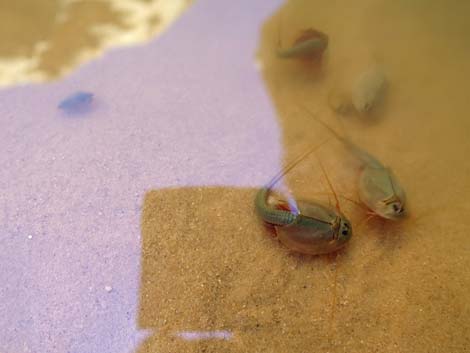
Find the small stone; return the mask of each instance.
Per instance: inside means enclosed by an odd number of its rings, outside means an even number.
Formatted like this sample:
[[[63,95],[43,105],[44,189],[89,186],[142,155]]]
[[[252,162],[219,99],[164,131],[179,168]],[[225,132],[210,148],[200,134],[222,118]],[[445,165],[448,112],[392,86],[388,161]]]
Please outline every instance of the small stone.
[[[110,292],[113,290],[112,286],[107,285],[107,286],[104,287],[105,291],[109,293]]]
[[[88,92],[79,91],[70,95],[63,100],[59,103],[58,108],[65,112],[69,114],[77,114],[86,113],[91,110],[91,105],[93,98],[93,94]]]

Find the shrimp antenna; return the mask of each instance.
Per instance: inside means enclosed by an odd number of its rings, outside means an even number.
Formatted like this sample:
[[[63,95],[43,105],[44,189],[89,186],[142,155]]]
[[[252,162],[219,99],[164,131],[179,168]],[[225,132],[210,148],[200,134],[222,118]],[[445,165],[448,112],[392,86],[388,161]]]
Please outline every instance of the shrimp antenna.
[[[369,221],[377,217],[379,217],[374,213],[368,213],[367,217],[366,217],[359,223],[358,228],[358,229],[362,228],[363,225],[367,225]]]
[[[339,200],[334,188],[328,175],[318,155],[315,153],[316,158],[325,177],[329,187],[334,196],[336,204],[335,206],[337,211],[339,212],[341,211],[340,206]]]
[[[268,188],[272,188],[280,179],[306,158],[312,153],[319,148],[329,140],[327,139],[326,139],[318,145],[315,145],[311,147],[306,151],[295,159],[288,165],[279,172],[271,179],[267,185]]]
[[[337,138],[341,141],[345,142],[345,143],[349,144],[347,140],[342,136],[339,134],[332,128],[319,118],[317,117],[315,113],[314,113],[305,106],[306,105],[301,104],[300,105],[307,113],[307,114],[317,122],[319,123],[329,131]]]
[[[304,105],[300,104],[305,111],[315,120],[323,126],[335,136],[340,141],[356,155],[356,157],[360,159],[363,163],[371,165],[375,165],[380,167],[384,167],[376,158],[357,146],[346,137],[339,134],[336,131],[321,120],[312,112],[307,108]]]
[[[351,198],[341,195],[339,195],[339,197],[352,203],[363,210],[367,212],[369,211],[369,209],[359,202]]]

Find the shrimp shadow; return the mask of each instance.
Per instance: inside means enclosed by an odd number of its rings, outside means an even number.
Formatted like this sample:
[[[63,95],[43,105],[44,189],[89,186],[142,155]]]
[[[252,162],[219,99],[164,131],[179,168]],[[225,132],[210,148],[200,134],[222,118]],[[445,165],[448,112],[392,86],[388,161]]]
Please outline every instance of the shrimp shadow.
[[[244,352],[257,348],[275,351],[281,345],[291,352],[301,352],[305,345],[325,346],[330,311],[332,275],[332,262],[329,256],[308,256],[292,254],[273,238],[256,216],[253,202],[257,189],[214,187],[190,187],[149,191],[145,196],[141,219],[142,239],[142,255],[140,299],[138,322],[139,329],[151,330],[152,334],[138,347],[137,352],[207,352],[211,351]]]

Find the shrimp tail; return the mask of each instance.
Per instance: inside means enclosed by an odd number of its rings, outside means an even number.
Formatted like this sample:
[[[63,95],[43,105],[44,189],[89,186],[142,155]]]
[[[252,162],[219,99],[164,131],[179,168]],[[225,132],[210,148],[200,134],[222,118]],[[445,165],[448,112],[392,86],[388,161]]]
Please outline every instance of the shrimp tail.
[[[255,208],[263,220],[271,224],[282,226],[291,224],[295,222],[299,213],[294,199],[290,200],[289,205],[290,210],[287,210],[273,207],[268,204],[268,200],[269,194],[274,185],[285,175],[302,161],[329,140],[325,140],[318,145],[313,146],[306,151],[273,177],[269,183],[259,190],[255,199]]]
[[[309,116],[319,123],[324,127],[331,133],[350,151],[365,165],[372,168],[384,168],[383,164],[379,162],[376,158],[364,150],[359,147],[355,144],[349,139],[339,134],[332,128],[330,126],[320,119],[311,111],[308,108],[301,104],[302,108],[307,112]]]

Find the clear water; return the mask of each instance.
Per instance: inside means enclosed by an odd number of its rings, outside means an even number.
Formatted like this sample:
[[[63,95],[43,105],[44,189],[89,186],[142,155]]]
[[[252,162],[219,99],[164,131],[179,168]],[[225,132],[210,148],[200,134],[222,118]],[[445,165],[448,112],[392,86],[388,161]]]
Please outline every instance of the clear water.
[[[258,53],[243,53],[256,59],[279,120],[286,162],[313,144],[330,136],[330,141],[317,153],[338,195],[357,201],[356,183],[358,164],[327,131],[312,120],[300,106],[305,105],[338,131],[346,132],[350,138],[394,170],[407,192],[409,217],[395,223],[370,218],[364,209],[340,197],[341,208],[353,222],[354,236],[346,248],[335,255],[314,257],[295,254],[284,248],[260,222],[253,211],[254,188],[196,187],[152,190],[146,193],[141,212],[141,249],[138,303],[125,303],[118,285],[102,284],[107,299],[90,300],[98,288],[82,294],[84,307],[111,318],[106,328],[86,319],[72,324],[75,331],[91,326],[98,333],[88,340],[100,341],[102,332],[118,341],[121,333],[130,328],[117,326],[105,305],[137,308],[137,330],[150,330],[146,341],[129,343],[138,352],[466,352],[470,346],[470,245],[469,240],[470,185],[468,97],[470,34],[470,5],[463,1],[381,1],[363,0],[353,1],[289,1],[260,26]],[[127,44],[150,37],[159,27],[157,18],[174,18],[179,11],[154,13],[147,11],[141,28],[108,2],[71,2],[67,11],[58,11],[66,2],[44,2],[27,16],[28,38],[19,45],[5,39],[1,55],[2,85],[56,78],[106,47],[103,43]],[[331,91],[346,90],[360,73],[374,65],[381,65],[389,83],[384,99],[369,116],[350,115],[336,119],[327,100]],[[283,46],[290,46],[300,31],[312,27],[329,35],[330,43],[321,67],[276,58],[279,37]],[[309,158],[287,176],[287,184],[296,199],[315,198],[331,204],[335,203],[316,158]],[[47,333],[50,317],[54,324],[67,321],[68,315],[58,318],[54,305],[44,299],[48,317],[38,321],[12,322],[9,332],[24,330],[9,346],[31,345],[25,327],[41,328]],[[112,37],[114,29],[121,33],[115,41],[98,39],[88,30],[97,26]],[[136,17],[151,1],[129,1]],[[86,286],[94,272],[91,264],[80,278]],[[8,278],[20,278],[26,264],[21,264]],[[66,303],[70,294],[64,285],[62,297]],[[86,343],[74,342],[77,353]],[[28,310],[21,306],[21,317],[28,317]],[[13,32],[17,23],[4,21]],[[129,243],[116,241],[115,246],[129,247]],[[114,275],[120,278],[130,276],[131,271]],[[125,228],[128,222],[121,219],[120,225]],[[36,242],[39,235],[27,239]]]

